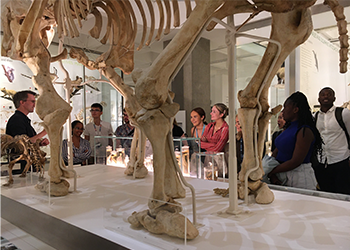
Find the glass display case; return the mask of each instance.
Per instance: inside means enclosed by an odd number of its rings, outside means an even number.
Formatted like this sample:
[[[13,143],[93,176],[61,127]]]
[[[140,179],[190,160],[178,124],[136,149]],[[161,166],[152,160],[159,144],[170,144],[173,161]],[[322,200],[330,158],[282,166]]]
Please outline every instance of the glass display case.
[[[224,153],[225,152],[198,152],[200,153],[196,153],[196,160],[197,178],[216,181],[221,180],[225,183],[225,174],[227,173],[226,168]]]
[[[131,145],[133,137],[100,136],[94,136],[94,160],[95,164],[104,164],[114,166],[122,167],[126,167],[129,161],[130,157],[130,153]],[[173,139],[175,154],[178,164],[184,176],[190,176],[192,171],[194,174],[196,169],[194,153],[200,153],[200,138],[177,138]],[[146,143],[144,165],[149,171],[153,172],[153,152],[152,147],[148,139]],[[105,148],[101,148],[101,140],[108,140],[109,145]],[[192,169],[191,166],[191,161],[192,163]],[[194,177],[196,177],[195,173]]]
[[[190,176],[191,174],[195,169],[194,163],[191,169],[191,156],[199,152],[200,154],[200,138],[190,137],[192,138],[175,138],[173,139],[174,143],[174,147],[176,158],[182,172],[184,176]]]
[[[129,161],[130,155],[131,144],[133,137],[127,137],[105,136],[94,136],[93,141],[94,139],[94,164],[104,164],[125,167]],[[101,140],[108,141],[106,148],[101,148]]]

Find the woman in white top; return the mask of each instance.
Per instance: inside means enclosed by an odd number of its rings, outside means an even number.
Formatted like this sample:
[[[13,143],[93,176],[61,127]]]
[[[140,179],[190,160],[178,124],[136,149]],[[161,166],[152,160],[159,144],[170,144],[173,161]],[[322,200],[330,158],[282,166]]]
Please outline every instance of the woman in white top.
[[[205,129],[206,124],[208,124],[205,121],[206,116],[205,112],[202,108],[198,107],[196,108],[194,108],[191,112],[191,122],[193,125],[193,127],[191,129],[191,137],[194,137],[201,138]]]

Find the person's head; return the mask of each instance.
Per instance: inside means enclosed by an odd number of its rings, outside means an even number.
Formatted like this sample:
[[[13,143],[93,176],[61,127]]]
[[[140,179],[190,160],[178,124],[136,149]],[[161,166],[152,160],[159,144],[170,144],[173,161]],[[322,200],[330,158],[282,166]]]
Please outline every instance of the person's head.
[[[128,114],[127,113],[124,107],[123,112],[123,120],[125,124],[129,124],[130,121],[129,120]]]
[[[35,99],[36,93],[32,91],[28,90],[24,90],[26,91],[20,91],[16,93],[13,97],[13,102],[16,108],[17,109],[21,111],[27,115],[29,113],[33,112],[35,107]]]
[[[202,123],[205,124],[205,120],[206,116],[205,112],[202,108],[198,107],[196,108],[194,108],[191,112],[191,123],[192,123],[194,127],[196,127],[202,124]]]
[[[286,123],[284,119],[283,118],[282,112],[280,112],[277,119],[277,122],[279,129],[283,129],[283,127],[284,127]]]
[[[91,106],[90,113],[91,111],[91,116],[94,118],[98,118],[102,115],[103,111],[103,108],[101,104],[97,103],[93,103]]]
[[[75,136],[80,137],[84,130],[84,126],[83,123],[78,120],[76,120],[71,123],[72,133],[72,135]]]
[[[282,111],[282,115],[285,122],[292,122],[298,120],[300,125],[304,124],[308,124],[307,122],[311,119],[313,121],[310,107],[306,96],[302,93],[298,91],[291,95],[287,98],[284,104],[284,107]]]
[[[318,100],[321,106],[321,108],[328,108],[328,109],[332,107],[335,100],[336,100],[335,93],[333,89],[329,87],[326,87],[320,90],[322,91],[319,92],[319,96]]]
[[[235,126],[237,130],[237,132],[238,132],[242,131],[238,116],[239,115],[236,115],[235,122]]]
[[[221,103],[218,103],[213,105],[212,110],[210,114],[211,116],[211,120],[216,121],[220,119],[224,120],[228,114],[228,108],[225,104]]]

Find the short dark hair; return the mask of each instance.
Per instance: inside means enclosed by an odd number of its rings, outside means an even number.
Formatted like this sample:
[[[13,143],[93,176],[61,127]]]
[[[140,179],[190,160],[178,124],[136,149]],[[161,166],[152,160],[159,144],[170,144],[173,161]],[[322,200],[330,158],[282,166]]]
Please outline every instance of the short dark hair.
[[[82,125],[84,124],[80,121],[78,120],[73,121],[71,124],[72,134],[73,136],[73,130],[76,126],[78,124],[82,124]]]
[[[335,96],[335,92],[332,88],[328,87],[325,87],[321,89],[319,93],[319,96],[323,90],[330,90],[333,94],[333,96]]]
[[[93,103],[91,106],[91,108],[99,108],[102,113],[103,109],[103,108],[101,104],[99,103]]]
[[[20,101],[26,101],[28,97],[28,93],[29,94],[36,96],[37,95],[35,92],[28,90],[23,90],[25,91],[20,91],[16,93],[13,97],[13,102],[15,106],[16,109],[20,107]]]

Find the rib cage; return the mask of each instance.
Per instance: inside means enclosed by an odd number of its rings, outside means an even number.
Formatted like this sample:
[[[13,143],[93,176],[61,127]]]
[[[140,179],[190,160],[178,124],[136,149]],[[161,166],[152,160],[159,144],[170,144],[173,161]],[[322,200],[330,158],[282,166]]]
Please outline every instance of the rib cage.
[[[92,37],[99,40],[103,44],[110,43],[110,49],[97,59],[95,62],[89,61],[89,65],[90,69],[99,69],[105,62],[112,67],[121,69],[127,74],[133,70],[134,49],[138,25],[138,21],[142,22],[142,34],[137,50],[140,50],[144,45],[149,46],[153,40],[160,40],[161,34],[168,34],[170,31],[171,22],[175,28],[180,25],[180,13],[178,0],[34,0],[32,4],[41,5],[47,5],[44,11],[43,26],[43,32],[47,27],[44,25],[49,25],[56,21],[58,37],[69,36],[73,38],[79,36],[79,31],[76,26],[83,27],[83,21],[90,15],[95,16],[95,23],[93,27],[89,32]],[[223,4],[210,15],[219,19],[238,13],[253,13],[254,15],[262,11],[287,12],[295,8],[308,8],[314,4],[316,0],[306,0],[302,2],[295,0],[286,1],[281,0],[240,0],[221,0]],[[343,7],[339,5],[338,0],[325,0],[325,4],[330,6],[336,18],[339,32],[340,47],[340,72],[344,74],[347,70],[348,50],[348,38]],[[2,45],[2,55],[10,57],[17,60],[23,58],[23,51],[15,55],[11,49],[13,42],[10,31],[9,22],[6,17],[10,12],[2,10],[2,23],[4,27],[4,37]],[[184,0],[184,4],[186,8],[186,19],[192,12],[190,0]],[[155,34],[156,24],[155,17],[157,13],[159,16],[159,24],[157,28],[157,34]],[[215,24],[213,21],[208,27],[209,30],[214,28]],[[135,12],[140,14],[142,20],[137,20]],[[103,25],[106,27],[106,31],[101,38]],[[103,16],[107,16],[107,23],[103,23]],[[25,41],[18,40],[22,48]],[[201,4],[207,0],[200,0],[197,4]],[[48,45],[49,43],[42,37],[43,42]]]
[[[170,0],[155,0],[155,4],[150,0],[60,0],[56,0],[49,8],[53,9],[54,15],[56,20],[58,37],[68,36],[73,38],[79,36],[79,32],[76,26],[76,22],[82,29],[83,22],[89,15],[93,15],[95,19],[95,23],[89,32],[92,37],[99,40],[103,44],[110,43],[110,49],[104,53],[94,62],[90,61],[89,65],[90,69],[98,69],[100,61],[105,63],[115,68],[119,68],[129,75],[134,68],[134,49],[138,25],[138,21],[142,21],[142,33],[137,50],[140,50],[144,45],[149,46],[153,40],[159,41],[163,33],[165,35],[170,34],[171,22],[175,28],[180,25],[180,15],[178,1],[172,0],[172,9],[170,4]],[[155,35],[156,23],[156,14],[159,14],[159,24],[157,28],[157,32]],[[188,9],[187,13],[191,12],[190,0],[185,0]],[[140,14],[142,20],[137,20],[135,12]],[[106,33],[101,34],[103,24],[105,27]],[[107,23],[103,23],[103,16],[107,16]],[[77,22],[73,21],[77,18]]]
[[[114,48],[108,51],[108,55],[112,57],[114,61],[119,61],[118,65],[112,65],[121,69],[126,73],[133,71],[133,53],[138,26],[135,11],[141,15],[142,27],[142,35],[137,50],[140,50],[144,45],[149,46],[153,39],[159,41],[163,32],[165,35],[169,34],[172,20],[174,28],[180,26],[180,17],[178,0],[172,0],[172,8],[169,0],[155,0],[155,4],[152,4],[151,0],[135,0],[131,1],[127,0],[62,0],[54,2],[54,10],[56,21],[58,25],[58,37],[67,36],[75,37],[79,36],[79,32],[74,21],[76,19],[79,26],[82,27],[82,20],[86,19],[89,14],[95,16],[95,26],[88,32],[94,39],[99,39],[101,34],[103,16],[101,12],[104,12],[107,17],[106,33],[100,40],[101,44],[106,44],[108,40],[112,44]],[[271,10],[283,12],[294,8],[293,1],[284,2],[276,0],[272,3],[271,1],[253,0],[254,4],[245,0],[236,0],[236,4],[231,1],[227,1],[212,15],[221,19],[230,14],[246,12],[256,13],[264,10],[271,11]],[[345,17],[343,13],[343,7],[339,5],[337,1],[333,0],[325,0],[325,4],[330,6],[337,20],[341,46],[340,51],[340,72],[344,73],[347,69],[348,51],[348,40]],[[186,14],[187,18],[192,11],[190,0],[185,0]],[[157,33],[154,37],[155,27],[155,14],[157,11],[159,15],[159,24],[157,28]],[[304,2],[303,6],[298,6],[305,8],[310,6],[316,2],[313,0],[309,0]],[[212,23],[208,29],[212,29],[216,25]],[[150,23],[150,28],[148,33],[148,23]],[[125,58],[125,60],[121,58],[122,54]],[[112,51],[116,48],[118,52]],[[146,13],[149,13],[148,19]],[[106,58],[105,55],[100,58]]]
[[[79,32],[74,21],[75,18],[80,28],[82,27],[82,20],[85,20],[91,13],[95,18],[95,25],[88,33],[96,39],[99,39],[102,28],[102,15],[101,11],[107,15],[108,24],[106,26],[107,30],[100,42],[106,44],[109,37],[114,45],[118,45],[130,49],[135,42],[137,31],[137,21],[135,11],[140,12],[143,27],[141,40],[137,49],[138,51],[145,45],[149,45],[152,41],[152,39],[159,40],[162,34],[166,35],[170,33],[171,23],[173,20],[173,26],[177,28],[180,24],[180,17],[178,1],[172,0],[172,9],[170,4],[170,0],[156,0],[156,11],[151,0],[134,0],[134,7],[129,0],[103,0],[99,1],[85,0],[63,0],[54,2],[54,11],[56,19],[58,36],[69,36],[73,38],[79,36]],[[155,14],[157,10],[160,18],[156,36],[154,37],[155,28]],[[190,0],[186,0],[187,13],[191,12]],[[147,32],[148,22],[150,23],[150,27],[149,32]],[[149,13],[148,21],[146,12]],[[136,6],[137,10],[133,11]],[[114,28],[113,32],[110,31]]]

